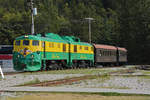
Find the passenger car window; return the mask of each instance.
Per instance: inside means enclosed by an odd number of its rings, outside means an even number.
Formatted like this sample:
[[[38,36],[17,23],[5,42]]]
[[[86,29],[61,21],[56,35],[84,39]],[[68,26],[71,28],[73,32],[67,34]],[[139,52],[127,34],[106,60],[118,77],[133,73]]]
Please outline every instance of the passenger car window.
[[[33,40],[32,43],[33,46],[39,46],[39,41],[35,40]]]
[[[91,47],[91,51],[94,51],[94,49],[95,48]]]
[[[17,40],[15,43],[15,45],[20,45],[20,40]]]
[[[29,45],[29,40],[23,40],[23,45]]]

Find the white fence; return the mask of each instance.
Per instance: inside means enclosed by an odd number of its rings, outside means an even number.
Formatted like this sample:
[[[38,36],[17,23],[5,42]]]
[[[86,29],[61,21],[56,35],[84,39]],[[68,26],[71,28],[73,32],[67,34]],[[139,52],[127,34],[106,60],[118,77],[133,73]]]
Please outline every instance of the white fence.
[[[0,60],[0,62],[1,68],[2,68],[4,73],[7,72],[16,72],[13,68],[13,62],[10,58],[10,60]]]
[[[2,68],[13,68],[13,63],[11,59],[9,60],[0,60],[0,64]]]

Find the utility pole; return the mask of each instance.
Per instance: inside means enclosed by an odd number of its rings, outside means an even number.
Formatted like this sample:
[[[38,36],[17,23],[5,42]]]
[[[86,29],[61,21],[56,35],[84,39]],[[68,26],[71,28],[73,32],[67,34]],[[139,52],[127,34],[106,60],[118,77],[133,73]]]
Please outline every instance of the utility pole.
[[[37,15],[37,8],[34,8],[33,5],[33,3],[34,5],[33,0],[27,0],[27,4],[30,8],[31,10],[31,19],[32,17],[31,21],[32,19],[31,29],[31,33],[33,36],[35,32],[34,27],[34,15]]]
[[[91,43],[91,21],[95,19],[92,18],[86,18],[84,19],[88,20],[89,26],[89,43]]]
[[[33,36],[34,32],[34,21],[33,8],[33,0],[30,1],[31,7],[31,14],[32,20],[31,33]]]

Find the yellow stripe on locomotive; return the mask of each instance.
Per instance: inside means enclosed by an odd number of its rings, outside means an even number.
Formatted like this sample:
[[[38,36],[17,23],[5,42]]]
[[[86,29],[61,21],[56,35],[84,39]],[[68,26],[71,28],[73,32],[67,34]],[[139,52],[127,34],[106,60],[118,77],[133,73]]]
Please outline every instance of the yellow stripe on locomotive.
[[[74,53],[79,53],[90,54],[94,54],[94,51],[92,46],[80,45],[75,45],[71,44],[71,51],[69,52]]]

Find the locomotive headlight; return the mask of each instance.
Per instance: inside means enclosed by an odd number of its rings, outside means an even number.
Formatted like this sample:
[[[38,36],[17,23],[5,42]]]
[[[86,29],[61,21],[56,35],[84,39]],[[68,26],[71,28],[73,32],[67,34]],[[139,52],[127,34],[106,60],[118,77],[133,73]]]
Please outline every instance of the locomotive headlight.
[[[31,58],[34,58],[34,55],[31,55]]]
[[[21,55],[17,55],[18,59],[20,56]]]
[[[23,37],[28,38],[28,36],[26,35]]]

